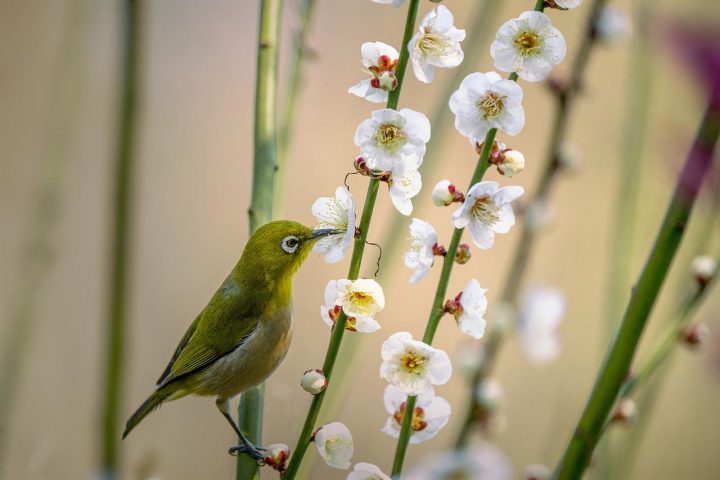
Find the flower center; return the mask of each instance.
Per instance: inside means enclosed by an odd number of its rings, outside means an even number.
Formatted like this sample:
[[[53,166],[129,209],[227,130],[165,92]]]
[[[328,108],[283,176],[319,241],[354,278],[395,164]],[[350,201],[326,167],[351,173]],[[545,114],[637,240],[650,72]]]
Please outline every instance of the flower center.
[[[401,364],[404,369],[409,373],[420,373],[423,368],[426,358],[425,356],[421,355],[414,351],[407,351],[401,359]]]
[[[503,109],[504,105],[502,97],[494,92],[489,92],[480,99],[477,105],[478,108],[485,118],[493,119],[499,116]]]
[[[528,56],[535,55],[539,52],[540,48],[541,40],[539,36],[533,32],[526,31],[521,33],[515,38],[514,42],[522,56]]]
[[[391,123],[385,123],[380,125],[375,134],[374,139],[376,143],[387,151],[393,153],[399,149],[406,141],[406,136],[403,130],[398,125]]]
[[[424,56],[431,56],[435,57],[442,56],[443,52],[447,49],[448,44],[442,35],[434,34],[428,28],[418,41],[415,48]]]
[[[483,196],[476,199],[470,211],[471,216],[488,225],[492,225],[499,220],[499,206],[496,205],[489,196]]]
[[[414,432],[422,431],[427,427],[427,423],[424,419],[424,410],[420,407],[416,407],[413,412],[411,423],[411,427]],[[393,416],[398,425],[402,425],[404,415],[406,408],[406,402],[402,402],[399,408],[394,414]]]

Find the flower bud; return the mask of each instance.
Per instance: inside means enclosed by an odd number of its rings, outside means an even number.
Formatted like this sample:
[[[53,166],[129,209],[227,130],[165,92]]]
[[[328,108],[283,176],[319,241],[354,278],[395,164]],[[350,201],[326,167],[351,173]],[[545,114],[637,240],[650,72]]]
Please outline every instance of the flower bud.
[[[512,177],[524,169],[525,163],[525,159],[523,154],[516,150],[508,149],[501,153],[501,160],[497,165],[497,169],[499,173],[508,177]]]
[[[593,26],[593,33],[598,40],[608,44],[621,42],[625,40],[630,36],[632,27],[630,22],[626,14],[620,10],[612,7],[604,7],[599,13]]]
[[[327,379],[322,371],[318,369],[309,369],[303,375],[301,381],[302,388],[307,392],[313,395],[317,395],[326,389],[328,383]]]
[[[276,443],[277,444],[272,444],[266,447],[265,458],[265,464],[280,472],[284,472],[287,460],[289,458],[290,452],[289,448],[286,444]]]
[[[503,399],[503,393],[501,384],[495,378],[486,378],[479,383],[475,391],[475,399],[476,403],[488,411],[492,411],[499,408]]]
[[[456,252],[455,262],[461,265],[467,263],[470,259],[472,255],[470,250],[470,246],[464,243],[460,244]]]
[[[637,408],[635,402],[630,398],[623,398],[620,399],[613,412],[610,419],[611,422],[626,425],[630,425],[634,423],[637,418]]]
[[[709,327],[704,323],[698,323],[689,326],[682,332],[681,337],[682,341],[689,347],[694,348],[698,346],[709,336],[710,332]]]
[[[361,174],[362,175],[368,175],[369,173],[365,158],[361,157],[363,156],[359,156],[354,159],[353,165],[357,172]]]
[[[715,259],[708,255],[699,255],[694,258],[691,265],[691,272],[699,284],[704,287],[711,281],[717,270],[717,263]]]
[[[388,92],[393,91],[397,87],[398,83],[395,73],[392,71],[384,71],[377,77],[378,83],[378,87]]]
[[[444,256],[448,253],[447,252],[444,246],[437,243],[433,244],[432,249],[433,255],[438,256]]]
[[[460,202],[464,201],[464,197],[463,193],[458,191],[454,185],[448,180],[442,180],[436,184],[432,191],[432,195],[433,203],[437,206],[447,206],[455,202]]]
[[[532,464],[526,467],[525,471],[524,480],[545,480],[549,478],[551,473],[550,468],[543,464]]]

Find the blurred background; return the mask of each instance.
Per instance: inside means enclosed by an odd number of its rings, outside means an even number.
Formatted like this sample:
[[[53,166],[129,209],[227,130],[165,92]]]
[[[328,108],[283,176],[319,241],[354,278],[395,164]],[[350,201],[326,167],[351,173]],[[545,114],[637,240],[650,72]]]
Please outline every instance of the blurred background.
[[[19,379],[1,434],[6,436],[3,470],[8,479],[91,479],[98,467],[113,181],[120,81],[121,2],[108,0],[1,0],[0,5],[0,302],[0,335],[9,339],[12,313],[27,297],[34,303],[21,340],[22,362],[7,366]],[[252,169],[252,134],[258,2],[230,0],[154,0],[143,2],[143,41],[132,213],[128,340],[121,410],[125,419],[151,391],[182,334],[238,259],[247,238]],[[559,178],[549,202],[553,220],[541,235],[523,286],[552,285],[564,291],[568,308],[561,329],[562,353],[551,365],[528,364],[515,338],[503,349],[495,376],[503,385],[505,428],[492,437],[512,461],[517,477],[531,462],[555,465],[588,395],[608,339],[608,279],[618,186],[628,107],[637,91],[631,88],[633,36],[594,48],[566,139],[579,165]],[[308,44],[311,48],[290,156],[283,217],[311,224],[310,206],[317,197],[331,195],[352,167],[355,128],[376,106],[346,93],[362,77],[359,46],[366,41],[400,42],[405,10],[354,0],[317,1]],[[711,326],[710,341],[696,352],[681,348],[668,370],[631,475],[631,479],[720,478],[720,356],[720,296],[712,292],[696,316]],[[693,77],[651,40],[645,63],[649,70],[647,128],[637,184],[639,203],[629,251],[631,277],[637,276],[660,223],[676,177],[704,108],[705,94]],[[373,462],[388,472],[396,441],[380,432],[387,416],[381,399],[385,384],[378,375],[380,344],[392,333],[403,329],[421,337],[440,269],[413,286],[399,252],[381,259],[387,304],[378,333],[346,335],[343,349],[360,348],[345,376],[344,396],[323,419],[343,421],[355,436],[355,461]],[[121,479],[233,478],[235,462],[226,452],[236,439],[209,398],[187,398],[156,411],[121,445]],[[326,280],[346,276],[347,260],[332,266],[312,255],[295,280],[295,337],[287,359],[267,383],[264,442],[295,443],[311,398],[298,385],[303,371],[321,366],[329,331],[318,315]],[[639,359],[656,342],[688,281],[688,264],[696,253],[718,254],[717,227],[710,236],[711,252],[698,251],[708,240],[708,225],[718,216],[707,188],[641,345]],[[554,102],[545,85],[523,83],[527,124],[520,136],[500,138],[526,155],[526,169],[511,181],[490,170],[487,178],[533,190],[546,149]],[[488,251],[475,250],[471,263],[455,270],[449,290],[454,296],[472,276],[488,289],[491,316],[520,229],[515,228]],[[464,187],[477,158],[466,139],[450,128],[443,148],[424,161],[438,164],[422,179],[426,189],[445,177]],[[466,379],[458,372],[437,393],[450,400],[456,414],[434,440],[409,448],[408,465],[452,443],[464,410]],[[437,70],[434,84],[420,84],[408,70],[400,104],[429,114],[449,88],[455,71]],[[715,0],[650,1],[653,14],[719,26],[720,12]],[[549,13],[568,41],[568,57],[553,73],[560,78],[567,74],[588,13],[584,5],[574,11]],[[492,70],[488,40],[501,23],[532,7],[529,0],[499,1],[474,70]],[[381,242],[393,224],[409,225],[410,219],[398,216],[382,186],[368,239]],[[412,215],[431,222],[447,245],[451,234],[450,209],[436,208],[423,196]],[[292,31],[299,26],[297,1],[285,2],[280,80],[285,79]],[[449,320],[442,323],[434,344],[453,355],[467,338]],[[459,27],[471,30],[470,20],[480,1],[447,0]],[[315,463],[307,478],[344,478],[348,473],[325,467],[311,447],[306,459]],[[28,252],[28,244],[38,225],[50,251]],[[628,0],[610,2],[635,24],[637,5]],[[367,178],[354,176],[348,184],[361,204]],[[376,251],[368,248],[363,270],[372,275]],[[33,261],[42,265],[34,280],[26,281]],[[420,17],[434,4],[421,2]]]

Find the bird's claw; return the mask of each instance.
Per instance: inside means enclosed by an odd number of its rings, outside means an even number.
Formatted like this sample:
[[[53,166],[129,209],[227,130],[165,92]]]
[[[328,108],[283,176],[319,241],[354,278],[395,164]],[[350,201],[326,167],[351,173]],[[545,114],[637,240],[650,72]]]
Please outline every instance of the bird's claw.
[[[261,447],[256,447],[250,444],[249,445],[239,444],[241,445],[236,445],[229,448],[229,454],[235,456],[242,453],[246,453],[252,457],[258,464],[260,466],[265,465],[265,455],[266,449]]]

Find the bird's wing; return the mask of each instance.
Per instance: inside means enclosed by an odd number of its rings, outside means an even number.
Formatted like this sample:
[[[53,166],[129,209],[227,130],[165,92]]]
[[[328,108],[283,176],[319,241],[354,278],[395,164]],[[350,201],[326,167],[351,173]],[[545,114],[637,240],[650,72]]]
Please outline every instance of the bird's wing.
[[[172,370],[173,366],[183,350],[187,345],[190,339],[194,333],[200,320],[202,314],[199,314],[190,326],[182,338],[177,347],[170,361],[161,375],[155,384],[159,385],[166,379]]]
[[[240,299],[241,295],[236,291],[229,296],[225,288],[221,287],[190,327],[181,341],[170,363],[163,374],[157,388],[161,388],[171,382],[208,366],[233,351],[243,343],[253,332],[258,323],[256,312],[247,311]]]

